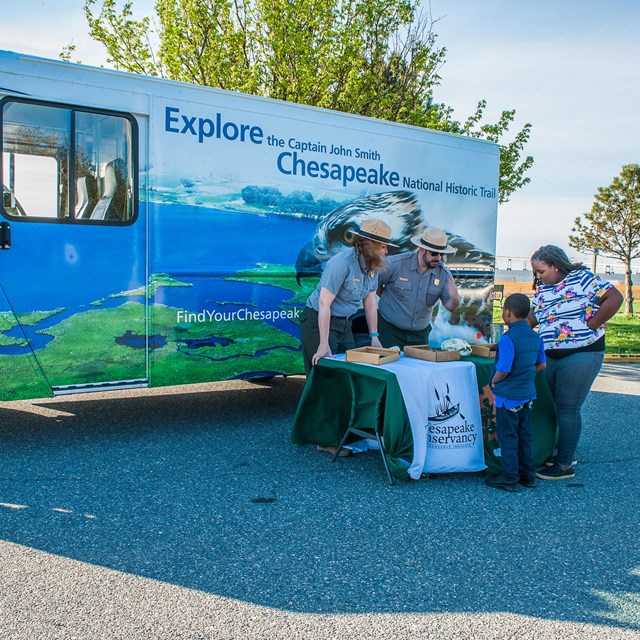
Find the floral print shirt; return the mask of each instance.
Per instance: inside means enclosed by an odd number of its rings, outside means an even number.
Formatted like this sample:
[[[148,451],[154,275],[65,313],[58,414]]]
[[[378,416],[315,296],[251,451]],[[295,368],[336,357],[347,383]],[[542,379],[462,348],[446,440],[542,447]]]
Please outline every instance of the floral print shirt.
[[[535,293],[532,306],[534,314],[539,324],[539,335],[542,339],[546,349],[574,349],[592,344],[604,335],[604,330],[601,326],[596,332],[589,328],[586,323],[598,310],[596,302],[607,290],[613,287],[611,283],[587,270],[577,270],[571,272],[561,281],[554,285],[540,285]]]

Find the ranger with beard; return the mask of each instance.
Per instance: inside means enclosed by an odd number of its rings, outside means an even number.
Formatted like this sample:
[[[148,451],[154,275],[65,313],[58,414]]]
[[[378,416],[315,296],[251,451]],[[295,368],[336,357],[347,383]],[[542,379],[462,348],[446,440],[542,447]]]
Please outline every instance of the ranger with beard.
[[[303,358],[307,375],[320,358],[342,352],[355,346],[352,331],[352,318],[362,305],[370,328],[371,346],[380,347],[377,329],[376,293],[378,286],[378,271],[383,265],[388,246],[397,246],[390,242],[391,232],[389,225],[379,219],[366,219],[358,230],[353,230],[354,241],[352,247],[338,253],[328,261],[317,287],[309,297],[301,316],[300,326]]]
[[[378,331],[381,344],[385,347],[428,344],[433,308],[439,299],[447,310],[454,311],[460,307],[460,297],[451,273],[441,261],[443,254],[455,253],[455,249],[449,245],[445,232],[436,228],[428,228],[421,234],[411,238],[411,242],[418,247],[417,251],[398,254],[387,258],[387,267],[379,273]]]

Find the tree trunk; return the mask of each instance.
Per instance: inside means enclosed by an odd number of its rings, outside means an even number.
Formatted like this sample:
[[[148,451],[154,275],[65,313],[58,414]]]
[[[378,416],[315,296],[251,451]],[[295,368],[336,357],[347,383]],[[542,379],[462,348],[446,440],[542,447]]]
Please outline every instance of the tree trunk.
[[[633,315],[633,299],[632,278],[632,274],[631,263],[629,259],[626,264],[625,273],[625,313],[628,315]]]

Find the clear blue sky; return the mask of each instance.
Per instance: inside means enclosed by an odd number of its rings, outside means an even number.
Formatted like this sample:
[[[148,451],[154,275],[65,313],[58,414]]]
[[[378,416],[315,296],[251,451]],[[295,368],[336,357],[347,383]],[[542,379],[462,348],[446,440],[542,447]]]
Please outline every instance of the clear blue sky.
[[[529,173],[532,183],[517,193],[499,210],[497,256],[513,256],[515,269],[541,244],[555,243],[576,255],[568,246],[568,237],[574,218],[590,209],[597,187],[608,185],[624,164],[640,162],[640,37],[640,3],[635,0],[610,0],[606,3],[589,0],[537,0],[533,3],[510,0],[430,0],[439,45],[447,47],[447,62],[441,71],[442,83],[436,93],[436,100],[454,106],[456,118],[465,120],[481,97],[488,101],[488,114],[495,118],[502,109],[517,109],[517,124],[533,123],[533,134],[526,150],[537,162]],[[81,0],[0,0],[4,8],[0,29],[0,48],[53,58],[71,41],[76,45],[76,57],[85,63],[99,65],[105,61],[101,48],[89,38]],[[133,0],[134,15],[140,16],[152,11],[153,0]]]

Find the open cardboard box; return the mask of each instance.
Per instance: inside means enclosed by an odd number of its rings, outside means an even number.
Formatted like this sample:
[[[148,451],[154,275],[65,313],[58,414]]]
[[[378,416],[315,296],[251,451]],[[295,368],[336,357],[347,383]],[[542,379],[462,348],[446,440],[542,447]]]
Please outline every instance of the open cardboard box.
[[[488,344],[477,344],[471,345],[472,353],[471,354],[489,358],[495,358],[497,351],[497,345],[490,343]]]
[[[399,352],[392,349],[379,348],[368,346],[363,347],[346,350],[346,362],[357,362],[378,365],[386,364],[399,359]]]
[[[436,362],[442,362],[460,360],[460,351],[447,351],[431,348],[427,345],[415,345],[413,346],[404,346],[404,352],[405,356]]]

